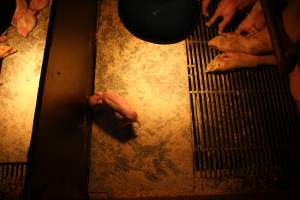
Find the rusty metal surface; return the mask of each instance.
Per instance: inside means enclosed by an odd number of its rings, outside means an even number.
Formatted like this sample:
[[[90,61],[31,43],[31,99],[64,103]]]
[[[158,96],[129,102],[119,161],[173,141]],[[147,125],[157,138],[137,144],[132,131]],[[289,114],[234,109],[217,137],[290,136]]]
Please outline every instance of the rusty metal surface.
[[[103,113],[94,113],[94,119],[92,133],[91,165],[89,191],[94,195],[98,193],[102,197],[105,193],[112,197],[119,198],[149,197],[170,196],[188,194],[193,190],[193,172],[192,141],[190,110],[188,86],[186,50],[184,41],[170,45],[158,45],[146,42],[136,38],[127,31],[121,23],[117,13],[117,0],[104,0],[101,6],[99,28],[97,35],[98,41],[95,87],[95,91],[113,90],[121,95],[131,103],[138,113],[141,127],[127,132],[127,130],[115,131],[106,130],[105,124],[100,118]]]
[[[23,38],[16,33],[16,28],[11,26],[8,32],[8,44],[12,47],[18,50],[18,52],[4,59],[2,65],[0,75],[0,157],[0,162],[27,161],[27,151],[29,146],[31,135],[38,88],[43,57],[46,39],[46,35],[48,26],[49,14],[51,4],[50,4],[38,14],[38,23],[34,30],[30,33],[28,38]]]

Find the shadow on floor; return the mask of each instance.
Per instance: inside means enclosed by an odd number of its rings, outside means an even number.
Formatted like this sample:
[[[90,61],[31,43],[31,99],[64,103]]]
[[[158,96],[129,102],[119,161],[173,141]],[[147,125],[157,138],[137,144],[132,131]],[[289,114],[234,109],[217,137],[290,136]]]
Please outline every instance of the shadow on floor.
[[[125,122],[124,119],[120,118],[113,112],[109,110],[101,109],[103,110],[95,111],[93,114],[93,120],[96,125],[97,126],[103,130],[107,134],[108,134],[112,137],[117,140],[121,143],[125,143],[137,137],[134,128],[132,124],[130,124],[124,127],[122,126]]]

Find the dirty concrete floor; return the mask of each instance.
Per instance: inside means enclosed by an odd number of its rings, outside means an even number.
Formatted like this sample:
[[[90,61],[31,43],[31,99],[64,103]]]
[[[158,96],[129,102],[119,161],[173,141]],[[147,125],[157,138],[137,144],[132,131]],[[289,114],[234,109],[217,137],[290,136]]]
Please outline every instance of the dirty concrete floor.
[[[14,162],[27,161],[27,153],[30,142],[37,95],[40,77],[41,67],[44,55],[44,51],[48,26],[51,3],[49,5],[38,14],[38,23],[34,30],[30,33],[28,38],[24,38],[17,34],[16,28],[11,26],[8,31],[8,39],[7,43],[12,47],[18,50],[18,52],[4,59],[3,58],[0,75],[0,126],[0,162]]]
[[[193,187],[193,166],[191,125],[185,43],[184,41],[170,45],[159,45],[146,42],[134,37],[125,29],[118,16],[116,0],[103,0],[100,10],[99,27],[97,35],[98,41],[95,87],[95,91],[102,91],[111,90],[117,92],[130,102],[139,115],[140,128],[135,127],[131,130],[114,130],[101,120],[102,112],[94,113],[94,120],[92,130],[91,166],[89,192],[94,193],[105,194],[113,198],[173,196],[190,194]]]

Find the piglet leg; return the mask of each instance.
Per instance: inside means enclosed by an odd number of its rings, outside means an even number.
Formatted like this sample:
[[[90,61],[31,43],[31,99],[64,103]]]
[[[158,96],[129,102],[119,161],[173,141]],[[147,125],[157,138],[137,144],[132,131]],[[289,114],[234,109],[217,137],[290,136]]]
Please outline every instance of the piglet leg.
[[[250,12],[247,16],[241,23],[238,27],[235,32],[240,34],[241,33],[245,33],[249,34],[254,33],[261,30],[265,27],[265,20],[262,8],[261,7],[260,1],[257,1],[253,7],[252,8]]]
[[[208,16],[208,7],[212,0],[202,0],[202,15],[207,16]]]
[[[5,42],[8,38],[6,35],[0,35],[0,42]]]
[[[16,27],[19,34],[24,37],[27,37],[30,32],[32,31],[36,24],[36,11],[29,9],[25,0],[16,0],[16,10],[14,15],[13,18],[12,24]]]
[[[271,51],[272,51],[272,46],[267,28],[265,27],[264,29],[251,36],[246,36],[235,33],[224,33],[213,38],[209,41],[208,42],[208,46],[213,47],[225,52],[239,52],[243,53],[256,54],[267,53]]]
[[[210,26],[218,19],[216,18],[222,17],[223,19],[223,21],[219,24],[218,31],[220,33],[222,33],[226,25],[231,21],[234,16],[236,12],[236,11],[241,10],[248,6],[253,4],[256,1],[254,0],[220,0],[218,4],[217,8],[215,12],[211,18],[207,23],[207,26],[211,27]],[[203,3],[210,3],[205,0],[202,3],[204,4],[203,7],[205,9],[204,11],[204,15],[207,14],[206,9],[208,8],[204,7],[207,5]]]

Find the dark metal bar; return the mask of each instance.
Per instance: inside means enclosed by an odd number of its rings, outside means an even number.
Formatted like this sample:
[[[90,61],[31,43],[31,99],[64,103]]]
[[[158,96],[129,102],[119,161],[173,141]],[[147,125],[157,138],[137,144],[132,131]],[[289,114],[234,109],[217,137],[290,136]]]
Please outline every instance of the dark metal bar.
[[[249,102],[251,102],[252,110],[253,113],[254,111],[253,122],[255,127],[254,128],[254,133],[252,134],[256,135],[254,137],[253,143],[251,147],[252,150],[253,148],[254,160],[254,167],[257,166],[258,166],[259,160],[258,154],[255,148],[257,147],[255,146],[260,144],[260,133],[264,132],[263,131],[263,127],[262,120],[260,120],[260,116],[257,110],[258,107],[253,105],[257,102],[257,93],[253,92],[256,91],[257,91],[256,84],[252,83],[256,81],[255,77],[257,76],[256,72],[251,71],[253,72],[249,73],[250,78],[248,78],[248,88],[252,88],[253,94],[251,95],[250,93],[249,98]]]
[[[193,62],[194,64],[192,68],[193,76],[193,81],[194,83],[192,88],[190,88],[191,90],[191,95],[193,96],[194,102],[194,109],[195,121],[197,124],[195,127],[196,131],[195,138],[197,141],[197,146],[194,148],[196,148],[197,156],[199,156],[200,149],[200,145],[203,144],[202,138],[201,135],[201,123],[199,120],[201,119],[200,114],[201,113],[199,103],[199,94],[197,91],[198,79],[197,76],[198,76],[197,69],[197,57],[195,53],[195,52],[192,51],[192,49],[195,51],[194,43],[191,43],[189,44],[191,49],[190,50],[193,56]],[[203,164],[204,160],[200,158],[197,159],[200,161],[199,167],[203,168]],[[195,37],[195,32],[194,35]]]
[[[221,92],[220,91],[222,87],[222,79],[223,75],[218,75],[220,76],[217,76],[217,98],[218,102],[217,105],[219,105],[219,109],[220,117],[219,126],[223,127],[221,132],[220,133],[219,149],[220,154],[221,154],[219,163],[220,163],[219,169],[224,169],[226,164],[225,153],[224,151],[225,143],[227,135],[226,135],[228,132],[226,123],[226,121],[224,125],[224,119],[226,115],[225,111],[224,110],[224,102],[222,97],[223,93]],[[212,52],[215,54],[213,54],[215,57],[216,53],[217,52]],[[224,176],[223,172],[222,175],[223,176]]]
[[[277,108],[280,112],[284,111],[280,109],[280,104],[282,103],[284,103],[279,100],[282,95],[283,97],[283,91],[281,91],[281,87],[278,84],[278,79],[280,75],[275,69],[270,69],[268,70],[270,74],[270,70],[271,72],[271,84],[274,88],[270,90],[274,90],[275,93],[272,94],[274,99],[271,103],[273,104],[273,106]],[[281,132],[277,132],[275,133],[269,133],[270,137],[271,142],[272,141],[270,146],[271,150],[276,148],[277,147],[281,148],[282,144],[282,141],[284,141],[284,138],[282,138],[285,134]],[[272,161],[273,161],[272,165],[275,166],[274,160],[279,159],[279,152],[277,151],[272,151]],[[277,95],[276,89],[277,87],[279,93]],[[282,120],[277,118],[275,120],[280,121]],[[289,128],[287,127],[286,127],[285,130]],[[277,114],[275,110],[275,114],[279,115]],[[280,122],[277,123],[280,124]],[[275,78],[278,77],[277,79]]]
[[[208,114],[211,113],[211,109],[209,105],[210,97],[211,96],[207,93],[203,93],[204,101],[204,107],[207,112],[207,124],[205,132],[206,132],[206,139],[208,142],[206,148],[208,149],[212,147],[213,146],[212,141],[210,136],[212,131],[210,127],[212,127],[212,117]],[[201,47],[202,47],[201,56],[204,65],[202,66],[207,66],[205,65],[208,61],[208,57],[207,46],[208,45],[203,43]],[[208,84],[207,79],[208,81],[207,75],[202,70],[201,76],[204,83],[203,86],[203,91],[205,91],[209,90]],[[207,170],[209,174],[211,172],[208,170],[212,169],[212,165],[211,160],[208,156],[210,154],[206,153],[205,153],[208,163],[207,164],[208,169]],[[201,28],[202,32],[201,33],[205,36],[203,37],[207,37],[207,32],[202,30],[205,30],[205,25],[203,21],[201,21]]]
[[[203,72],[202,65],[203,67],[202,53],[201,49],[200,44],[197,44],[196,49],[197,47],[197,53],[198,65],[196,65],[200,81],[200,90],[201,91],[195,91],[197,92],[199,96],[200,106],[199,108],[201,113],[202,121],[203,127],[202,125],[201,134],[201,144],[203,148],[207,148],[209,146],[207,138],[206,127],[207,121],[207,117],[205,117],[207,113],[206,107],[205,104],[205,96],[201,93],[199,92],[202,91],[203,91],[203,85],[204,87],[203,80]],[[207,162],[207,158],[205,153],[203,153],[203,150],[199,148],[200,152],[203,157],[203,170],[205,170],[204,173],[206,173],[206,169],[208,169]],[[199,31],[195,32],[198,33],[198,32]]]
[[[214,149],[218,147],[218,137],[219,131],[217,121],[218,123],[218,116],[216,108],[216,103],[215,92],[215,81],[214,76],[208,75],[209,91],[210,100],[209,103],[211,111],[212,118],[212,122],[213,126],[211,129],[212,129],[211,134],[210,133],[212,144],[213,142],[212,148]],[[211,150],[213,158],[212,159],[213,163],[212,170],[213,175],[215,175],[214,173],[217,169],[217,163],[220,159],[218,154],[217,154],[215,150]],[[212,60],[212,56],[210,51],[208,51],[208,60]]]
[[[228,131],[227,134],[227,142],[226,140],[227,145],[226,146],[229,150],[225,151],[227,152],[227,157],[228,169],[232,169],[233,168],[233,164],[232,157],[233,159],[232,152],[230,149],[230,147],[234,146],[232,145],[233,137],[232,139],[232,134],[234,130],[234,124],[233,112],[231,108],[231,105],[233,101],[232,98],[232,94],[229,92],[225,93],[224,94],[224,98],[228,101],[226,101],[227,103],[225,104],[227,109],[226,110],[227,115],[229,116],[229,120],[226,126]],[[230,91],[230,85],[229,81],[231,74],[226,74],[228,75],[224,75],[224,79],[223,83],[225,86],[225,91]]]
[[[196,45],[198,44],[193,43],[194,52],[195,58],[195,72],[196,86],[194,91],[197,99],[197,107],[198,115],[197,122],[199,125],[199,139],[200,144],[199,149],[201,145],[202,146],[206,147],[206,143],[205,132],[203,126],[204,126],[203,117],[203,112],[204,112],[203,108],[203,104],[202,95],[199,91],[201,90],[201,84],[202,86],[200,75],[201,77],[201,72],[199,68],[200,64],[199,51],[198,53],[199,47]]]
[[[250,79],[252,78],[249,70],[247,70],[245,74],[245,85],[248,91],[248,93],[244,93],[243,95],[245,96],[245,104],[247,105],[248,113],[250,112],[249,116],[248,114],[249,119],[248,130],[247,136],[252,138],[248,142],[248,146],[249,150],[248,151],[250,159],[249,157],[248,169],[250,170],[251,169],[254,162],[255,162],[256,156],[253,150],[255,142],[257,141],[257,129],[258,131],[257,123],[254,123],[254,120],[257,119],[256,114],[256,110],[253,106],[253,102],[251,102],[251,100],[253,97],[254,93],[251,96],[251,92],[254,92],[252,91],[250,90],[251,86]]]
[[[198,121],[200,124],[200,133],[199,131],[200,137],[201,139],[200,144],[205,147],[207,146],[207,142],[205,136],[205,129],[204,114],[204,110],[203,95],[199,92],[202,91],[203,80],[201,77],[203,73],[203,69],[201,63],[200,53],[200,49],[199,44],[194,44],[196,59],[195,58],[196,66],[195,64],[197,76],[198,81],[197,90],[196,92],[199,104],[199,108],[198,106],[199,112],[199,117]],[[199,32],[195,32],[197,33]],[[198,35],[200,34],[196,34]]]
[[[246,105],[245,104],[245,96],[244,98],[245,88],[244,90],[242,89],[243,87],[242,79],[245,79],[244,74],[243,72],[239,71],[237,75],[238,79],[235,81],[238,83],[236,83],[239,87],[240,88],[238,92],[237,93],[239,94],[237,99],[238,106],[237,110],[239,110],[238,112],[240,115],[240,120],[241,130],[240,130],[238,135],[239,141],[239,147],[242,148],[249,148],[248,142],[247,141],[244,135],[247,135],[247,126],[245,120],[247,120],[246,115],[247,117],[247,111],[252,108],[250,108]],[[246,161],[248,158],[247,151],[243,150],[244,151],[240,151],[242,157],[247,157]],[[243,160],[242,159],[240,168],[246,168],[247,164],[244,160]]]
[[[231,115],[232,117],[230,109],[228,109],[230,100],[228,97],[229,97],[228,93],[222,93],[222,95],[221,97],[224,101],[224,110],[226,117],[227,120],[225,122],[226,124],[225,129],[226,127],[225,134],[225,143],[223,148],[229,148],[230,146],[229,139],[230,141],[230,136],[229,136],[232,131],[232,129],[231,122],[233,121]],[[231,167],[230,155],[228,150],[225,150],[226,158],[228,159],[225,159],[225,169],[230,169]],[[226,75],[223,75],[221,81],[222,79],[222,89],[226,91],[227,90],[226,77],[223,77]]]
[[[236,91],[236,83],[233,81],[236,80],[236,76],[235,72],[230,72],[227,77],[228,79],[228,84],[230,89],[229,92],[230,105],[231,115],[233,116],[233,120],[231,122],[232,128],[232,132],[228,134],[230,134],[230,139],[229,137],[230,144],[229,149],[230,147],[231,156],[230,156],[232,164],[232,168],[234,171],[237,167],[236,158],[237,157],[236,152],[234,149],[237,147],[237,142],[236,140],[237,136],[235,132],[240,132],[239,119],[235,118],[237,117],[237,99],[235,91]]]
[[[285,73],[291,72],[294,68],[297,60],[295,59],[294,55],[291,55],[287,54],[288,49],[287,48],[284,43],[284,40],[287,38],[282,38],[282,35],[279,33],[285,30],[280,30],[280,29],[284,28],[278,24],[282,24],[281,14],[283,5],[281,5],[283,1],[282,2],[280,1],[276,2],[269,0],[260,0],[263,9],[266,22],[267,26],[268,27],[271,39],[273,48],[276,56],[277,64],[281,72],[287,72]]]
[[[210,142],[208,138],[209,131],[208,133],[207,131],[209,124],[208,114],[206,98],[206,94],[199,93],[201,101],[202,114],[203,118],[203,130],[202,128],[203,134],[204,145],[203,148],[205,149],[209,147],[210,146]],[[204,78],[204,73],[205,61],[203,58],[204,54],[203,53],[204,43],[202,43],[197,45],[198,49],[198,56],[199,60],[198,71],[200,71],[199,77],[201,81],[200,88],[201,91],[205,91],[205,86],[206,86]],[[207,162],[207,159],[206,154],[201,151],[204,156],[204,158]],[[208,166],[205,162],[205,169],[208,169]],[[198,34],[201,32],[197,32]],[[198,28],[200,27],[199,25]]]
[[[0,183],[1,185],[4,177],[4,166],[0,165]]]
[[[197,115],[196,117],[197,111],[196,109],[192,109],[195,108],[196,106],[196,102],[194,90],[194,68],[195,68],[193,64],[193,56],[190,54],[191,50],[191,43],[187,43],[186,48],[187,53],[188,57],[188,63],[189,81],[190,92],[191,104],[192,108],[191,108],[192,118],[195,121],[197,121]],[[198,149],[197,151],[199,144],[199,138],[197,133],[199,132],[198,123],[193,123],[192,129],[195,134],[194,135],[194,153],[195,151],[194,157],[195,155],[194,159],[198,162],[199,162],[198,155]],[[199,165],[197,162],[195,166],[197,171],[198,169],[199,171]]]
[[[208,113],[206,103],[206,95],[199,93],[199,98],[201,102],[200,107],[201,108],[203,127],[201,131],[202,131],[203,136],[202,140],[204,141],[204,146],[202,147],[206,148],[210,145],[208,139],[206,129],[208,128],[207,125],[208,121],[207,114]],[[198,56],[196,57],[200,60],[198,60],[198,64],[197,66],[199,75],[200,83],[200,88],[199,86],[200,91],[204,91],[205,90],[204,77],[204,70],[205,64],[203,59],[200,59],[204,56],[202,48],[204,44],[201,45],[201,47],[199,43],[197,46]]]
[[[219,102],[217,96],[217,89],[218,91],[217,85],[217,81],[215,76],[210,74],[205,74],[208,79],[208,89],[210,98],[211,112],[212,110],[211,116],[212,114],[212,125],[213,130],[211,131],[211,135],[213,144],[214,154],[216,155],[214,159],[214,171],[218,171],[219,167],[218,164],[222,159],[218,149],[219,149],[220,143],[220,134],[222,133],[220,127],[218,123],[220,122],[219,111],[218,106]],[[211,48],[210,50],[206,44],[207,59],[208,58],[207,62],[205,63],[205,67],[206,69],[208,63],[213,59],[214,55],[214,52]],[[207,38],[209,38],[216,34],[215,29],[211,28],[212,29],[207,29],[207,27],[203,27],[206,34]]]
[[[271,91],[275,91],[272,94],[272,92],[267,96],[264,98],[268,98],[268,107],[271,112],[272,112],[272,116],[276,115],[279,117],[273,118],[275,119],[271,118],[271,122],[273,123],[269,124],[274,127],[279,125],[279,127],[272,130],[275,132],[267,132],[268,139],[271,141],[269,147],[271,148],[275,147],[279,147],[279,149],[282,145],[281,143],[286,139],[281,137],[285,131],[289,127],[285,127],[282,123],[282,112],[283,110],[273,110],[276,108],[278,109],[278,99],[278,95],[274,93],[276,91],[275,86],[276,88],[276,80],[274,80],[274,74],[271,73],[272,69],[267,69],[263,71],[263,78]],[[279,157],[278,151],[272,151],[271,154],[271,160],[275,160],[273,159],[275,156],[275,159]]]
[[[215,147],[217,150],[215,151],[217,155],[216,168],[219,169],[221,168],[223,157],[220,150],[222,148],[223,138],[223,134],[224,132],[222,126],[220,126],[220,122],[222,122],[222,116],[221,105],[219,95],[219,84],[219,75],[216,75],[211,77],[212,81],[212,91],[213,101],[213,105],[215,112],[215,127],[216,131],[214,136],[215,140]],[[212,49],[209,49],[209,60],[212,60],[216,55],[216,51]],[[216,30],[213,28],[211,29],[209,29],[209,35],[211,36],[215,34],[216,34]],[[219,171],[219,170],[217,171],[218,173]]]
[[[38,199],[42,196],[45,199],[88,199],[88,192],[89,150],[91,127],[90,111],[87,104],[87,98],[92,92],[93,88],[93,84],[95,56],[95,36],[97,24],[97,0],[91,0],[85,1],[81,0],[77,1],[66,0],[64,1],[53,1],[49,27],[38,95],[33,131],[29,153],[29,163],[27,173],[25,195],[24,199]]]
[[[256,97],[254,102],[255,102],[258,115],[258,120],[261,120],[262,123],[260,124],[261,128],[259,133],[257,143],[255,148],[259,149],[256,151],[258,160],[257,161],[257,167],[261,168],[263,166],[263,162],[264,162],[261,150],[265,143],[264,138],[264,131],[270,131],[265,129],[267,128],[266,119],[267,119],[266,114],[265,108],[263,104],[264,102],[263,100],[264,98],[261,93],[260,91],[264,90],[260,88],[263,86],[264,87],[263,83],[264,85],[263,79],[261,79],[261,73],[259,72],[255,74],[253,85],[255,85],[256,91],[257,91],[256,95],[253,95]]]

